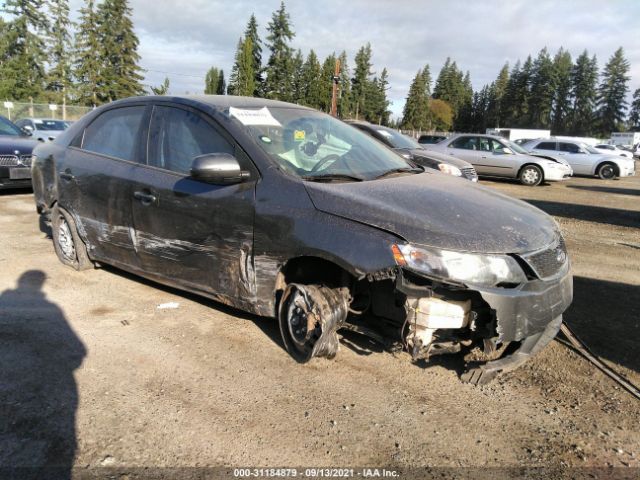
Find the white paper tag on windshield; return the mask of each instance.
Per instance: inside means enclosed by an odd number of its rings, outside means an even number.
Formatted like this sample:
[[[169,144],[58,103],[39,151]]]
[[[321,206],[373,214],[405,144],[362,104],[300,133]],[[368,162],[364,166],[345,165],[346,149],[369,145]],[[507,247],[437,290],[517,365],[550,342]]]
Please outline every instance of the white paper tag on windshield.
[[[260,109],[241,109],[233,107],[229,107],[229,115],[235,117],[243,124],[247,126],[253,125],[264,126],[272,126],[279,127],[282,125],[271,114],[267,107],[264,107]]]

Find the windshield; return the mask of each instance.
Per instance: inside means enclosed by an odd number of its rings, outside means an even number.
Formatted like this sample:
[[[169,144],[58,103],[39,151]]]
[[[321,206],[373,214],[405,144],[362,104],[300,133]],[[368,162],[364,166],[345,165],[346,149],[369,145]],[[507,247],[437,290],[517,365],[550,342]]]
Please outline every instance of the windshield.
[[[601,152],[587,144],[582,143],[581,142],[580,147],[584,149],[588,152],[592,154],[599,154],[603,153]]]
[[[23,135],[23,132],[15,125],[11,122],[1,117],[0,118],[0,135],[5,135],[18,136]]]
[[[522,154],[528,154],[530,153],[516,143],[511,141],[505,141],[505,142],[510,149],[517,153]]]
[[[50,120],[35,120],[34,122],[37,130],[46,131],[60,131],[64,130],[69,126],[66,122],[59,120]]]
[[[326,114],[310,110],[294,108],[266,107],[259,109],[243,109],[230,107],[227,114],[240,122],[268,155],[279,167],[287,172],[308,180],[321,179],[339,179],[349,181],[370,180],[390,172],[399,171],[414,171],[415,167],[400,156],[366,134]]]
[[[377,133],[381,135],[389,141],[394,148],[413,149],[422,149],[422,146],[416,141],[409,137],[402,134],[395,130],[385,127],[375,126],[374,128]]]

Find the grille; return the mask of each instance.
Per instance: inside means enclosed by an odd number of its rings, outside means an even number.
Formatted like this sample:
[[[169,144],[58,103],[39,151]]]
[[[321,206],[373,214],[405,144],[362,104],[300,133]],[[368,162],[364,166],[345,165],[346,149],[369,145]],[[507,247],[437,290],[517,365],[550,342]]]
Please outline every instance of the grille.
[[[563,238],[560,235],[558,241],[553,245],[547,249],[522,256],[532,268],[539,277],[543,279],[551,277],[559,273],[568,260],[566,246]]]
[[[466,168],[462,168],[461,170],[463,177],[464,177],[471,180],[473,179],[477,179],[477,174],[474,168],[472,167],[468,167]]]
[[[23,155],[19,157],[16,155],[2,155],[0,158],[0,166],[31,166],[32,160],[32,155]]]

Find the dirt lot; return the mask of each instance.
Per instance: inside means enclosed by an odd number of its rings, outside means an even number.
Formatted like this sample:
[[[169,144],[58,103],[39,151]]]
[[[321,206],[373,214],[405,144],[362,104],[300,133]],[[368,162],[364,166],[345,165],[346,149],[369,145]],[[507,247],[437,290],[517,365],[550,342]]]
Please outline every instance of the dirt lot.
[[[640,403],[564,345],[555,342],[525,366],[482,388],[459,383],[460,363],[447,358],[425,368],[412,365],[407,354],[391,355],[357,336],[347,337],[335,361],[319,359],[301,367],[284,352],[275,321],[243,314],[210,301],[162,287],[110,268],[78,273],[59,264],[50,241],[40,232],[30,192],[0,193],[0,463],[0,467],[58,465],[63,475],[72,465],[74,476],[106,472],[95,467],[113,467],[130,474],[155,471],[135,467],[278,466],[394,467],[408,472],[410,467],[444,467],[430,472],[448,478],[487,474],[486,467],[578,467],[599,478],[637,478],[640,474]],[[507,181],[482,183],[531,202],[555,216],[565,233],[575,273],[575,301],[564,319],[593,350],[636,384],[640,384],[640,176],[613,182],[586,178],[531,189]],[[489,476],[517,476],[523,472],[497,469]],[[159,303],[178,302],[178,309],[158,309]],[[195,470],[183,469],[166,475],[179,477]]]

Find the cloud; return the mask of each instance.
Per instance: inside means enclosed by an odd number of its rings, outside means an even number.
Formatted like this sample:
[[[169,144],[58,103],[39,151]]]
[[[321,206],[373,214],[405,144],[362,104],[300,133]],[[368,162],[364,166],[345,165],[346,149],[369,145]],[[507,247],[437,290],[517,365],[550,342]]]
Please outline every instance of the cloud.
[[[545,45],[553,55],[561,45],[576,57],[585,49],[597,55],[601,69],[616,48],[622,46],[632,66],[630,87],[632,91],[640,87],[640,44],[634,39],[638,32],[637,21],[640,16],[640,2],[633,0],[606,2],[595,0],[568,1],[530,0],[439,1],[393,0],[326,0],[319,2],[288,0],[286,4],[296,34],[291,45],[306,53],[313,48],[321,59],[333,52],[347,51],[351,68],[356,51],[367,42],[372,44],[374,71],[388,68],[391,88],[389,94],[395,116],[401,113],[410,82],[419,68],[429,63],[434,81],[446,57],[451,57],[463,71],[469,70],[475,90],[492,81],[506,61],[511,65],[530,54],[534,57]],[[250,1],[192,0],[183,3],[167,0],[130,0],[135,28],[140,40],[141,65],[147,70],[145,84],[159,85],[167,75],[171,80],[171,93],[198,92],[204,89],[204,76],[211,65],[230,72],[237,43],[251,14],[255,12],[262,40],[266,37],[266,27],[272,12],[278,9],[281,0]],[[73,0],[71,7],[76,11],[83,3]]]

